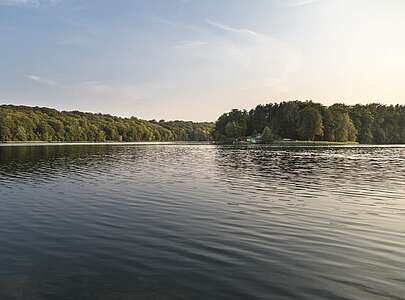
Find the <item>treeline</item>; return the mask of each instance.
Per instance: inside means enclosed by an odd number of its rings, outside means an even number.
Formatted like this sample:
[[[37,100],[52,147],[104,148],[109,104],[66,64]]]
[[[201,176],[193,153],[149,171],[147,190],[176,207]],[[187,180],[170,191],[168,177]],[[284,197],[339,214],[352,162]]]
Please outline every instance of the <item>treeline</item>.
[[[303,102],[299,101],[272,103],[265,105],[260,105],[249,111],[236,109],[224,114],[217,120],[213,134],[215,140],[222,141],[229,141],[249,136],[256,136],[262,134],[268,142],[275,139],[312,140],[342,142],[355,141],[365,144],[388,144],[405,143],[405,106],[400,105],[390,106],[378,104],[358,105],[350,106],[342,104],[335,104],[329,107],[310,101]]]
[[[142,120],[134,117],[128,118],[124,118],[102,114],[86,113],[77,111],[67,112],[60,112],[54,109],[38,107],[17,106],[9,105],[2,105],[0,108],[0,141],[4,142],[9,141],[39,141],[62,142],[75,142],[86,141],[93,142],[116,141],[132,142],[141,141],[206,141],[210,140],[213,127],[213,123],[200,123],[181,121],[174,121],[166,122],[162,120],[158,122],[153,120],[149,121]]]
[[[405,143],[405,106],[400,105],[390,106],[378,104],[358,105],[350,106],[342,104],[335,104],[329,107],[309,101],[292,101],[260,105],[249,111],[235,109],[219,117],[215,124],[207,122],[200,123],[184,121],[142,120],[135,117],[125,118],[102,114],[86,113],[77,111],[63,112],[48,108],[7,105],[0,105],[0,142],[17,141],[77,142],[84,141],[94,142],[113,141],[135,142],[140,141],[207,141],[211,140],[222,141],[232,141],[249,137],[262,136],[264,142],[280,139],[327,141],[340,142],[355,141],[365,144],[388,144]]]

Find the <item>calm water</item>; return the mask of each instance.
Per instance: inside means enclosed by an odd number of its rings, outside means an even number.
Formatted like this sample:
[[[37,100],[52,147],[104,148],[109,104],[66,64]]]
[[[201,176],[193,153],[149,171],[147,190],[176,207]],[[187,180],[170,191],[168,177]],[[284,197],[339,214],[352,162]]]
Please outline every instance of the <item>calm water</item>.
[[[261,147],[239,148],[204,145],[101,145],[0,147],[0,299],[277,299],[405,299],[405,147],[357,147],[279,148]]]

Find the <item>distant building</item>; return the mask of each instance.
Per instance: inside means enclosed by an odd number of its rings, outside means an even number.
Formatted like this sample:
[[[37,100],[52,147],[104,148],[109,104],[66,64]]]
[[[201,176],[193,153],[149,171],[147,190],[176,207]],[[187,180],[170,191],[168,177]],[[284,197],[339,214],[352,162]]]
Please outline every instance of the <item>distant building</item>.
[[[248,143],[257,144],[262,143],[262,135],[258,135],[254,137],[248,137],[247,140]]]

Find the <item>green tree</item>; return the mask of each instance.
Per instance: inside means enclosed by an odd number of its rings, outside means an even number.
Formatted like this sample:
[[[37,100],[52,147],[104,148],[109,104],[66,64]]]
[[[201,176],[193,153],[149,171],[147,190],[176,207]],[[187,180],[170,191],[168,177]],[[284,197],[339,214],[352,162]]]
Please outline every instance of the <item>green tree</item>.
[[[231,121],[227,123],[225,127],[225,134],[227,138],[237,138],[242,136],[242,131],[239,125],[234,121]]]
[[[326,136],[327,140],[340,142],[355,141],[357,137],[357,130],[354,125],[349,115],[345,106],[340,104],[336,104],[328,108],[328,114],[325,122]]]
[[[4,141],[8,141],[12,139],[12,134],[10,128],[9,128],[5,126],[1,126],[0,129],[0,140],[4,142]]]
[[[323,136],[323,126],[322,117],[319,111],[311,107],[307,107],[299,112],[298,131],[299,137],[305,140],[314,140],[318,136]]]
[[[218,140],[230,138],[236,138],[246,136],[248,125],[249,116],[247,112],[235,109],[230,112],[221,115],[217,121],[216,120],[215,127],[213,133],[215,139]]]
[[[24,127],[22,126],[18,126],[16,130],[15,136],[14,137],[16,141],[25,141],[29,140],[27,138],[27,133]]]
[[[262,134],[262,139],[263,143],[270,143],[274,141],[275,139],[275,138],[274,134],[273,134],[271,129],[267,126],[266,126],[263,131]]]

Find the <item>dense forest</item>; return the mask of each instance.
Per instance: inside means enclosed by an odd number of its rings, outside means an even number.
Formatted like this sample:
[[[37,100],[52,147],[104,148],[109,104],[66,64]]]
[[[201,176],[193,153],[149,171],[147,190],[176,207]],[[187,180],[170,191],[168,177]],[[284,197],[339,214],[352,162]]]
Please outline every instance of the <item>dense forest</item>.
[[[212,140],[228,142],[249,137],[261,136],[263,142],[270,142],[281,139],[303,140],[307,141],[358,142],[364,144],[386,144],[405,143],[405,106],[400,105],[392,106],[378,104],[358,105],[350,106],[342,104],[335,104],[329,107],[310,101],[292,101],[260,105],[249,111],[235,109],[219,117],[215,124],[207,122],[198,123],[189,121],[142,120],[135,117],[125,118],[102,114],[88,113],[76,111],[68,112],[48,108],[6,105],[0,105],[0,142],[15,141],[88,142],[119,141],[129,142],[142,141],[207,141]]]
[[[102,114],[87,113],[75,111],[71,112],[60,112],[54,109],[37,107],[2,105],[0,108],[0,142],[13,141],[39,141],[62,142],[73,142],[88,141],[92,142],[115,141],[133,142],[138,141],[206,141],[211,139],[212,123],[200,123],[181,121],[145,121],[134,117],[128,118],[124,118]]]
[[[279,139],[307,140],[343,142],[354,141],[365,144],[386,144],[405,143],[405,106],[400,105],[392,106],[378,104],[358,105],[350,106],[342,104],[335,104],[329,107],[310,101],[303,102],[297,101],[274,103],[259,106],[249,111],[236,109],[224,114],[217,120],[213,134],[215,140],[222,141],[230,141],[249,136],[262,135],[264,142]]]

